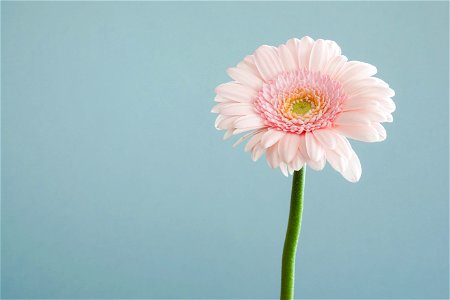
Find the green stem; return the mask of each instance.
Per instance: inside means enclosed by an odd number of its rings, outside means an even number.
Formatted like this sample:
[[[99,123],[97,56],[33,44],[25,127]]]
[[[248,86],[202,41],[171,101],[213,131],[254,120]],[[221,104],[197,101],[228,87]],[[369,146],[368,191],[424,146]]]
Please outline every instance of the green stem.
[[[300,170],[294,172],[292,187],[290,210],[286,236],[284,245],[282,261],[281,288],[280,299],[293,299],[294,295],[295,275],[295,259],[298,241],[301,227],[301,223],[303,204],[305,173],[305,166]]]

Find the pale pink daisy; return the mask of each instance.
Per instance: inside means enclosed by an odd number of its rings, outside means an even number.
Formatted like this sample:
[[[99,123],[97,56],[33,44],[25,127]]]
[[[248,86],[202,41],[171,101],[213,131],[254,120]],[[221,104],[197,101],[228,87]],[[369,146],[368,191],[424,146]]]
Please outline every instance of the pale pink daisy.
[[[341,53],[340,47],[333,41],[319,39],[315,41],[308,36],[301,39],[291,39],[278,47],[263,45],[233,68],[229,68],[227,72],[234,81],[219,85],[216,89],[216,106],[211,110],[219,114],[215,123],[217,129],[226,130],[224,138],[250,131],[238,140],[235,145],[248,139],[244,151],[251,151],[252,159],[256,162],[264,153],[270,168],[280,168],[285,176],[301,169],[306,164],[317,171],[324,168],[326,161],[349,181],[354,182],[359,181],[361,174],[361,164],[347,138],[368,142],[376,142],[386,140],[386,132],[381,123],[393,121],[391,113],[395,110],[395,105],[391,98],[395,93],[385,82],[372,76],[378,71],[375,67],[367,63],[356,61],[349,61]]]

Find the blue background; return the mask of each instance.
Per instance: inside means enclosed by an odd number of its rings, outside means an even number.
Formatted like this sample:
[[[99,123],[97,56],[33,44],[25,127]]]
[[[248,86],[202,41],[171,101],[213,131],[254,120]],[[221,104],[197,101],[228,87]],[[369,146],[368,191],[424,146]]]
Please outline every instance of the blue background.
[[[448,3],[410,2],[225,3],[73,2],[2,2],[2,298],[278,298],[281,254],[288,212],[291,180],[268,168],[264,161],[252,162],[242,146],[234,150],[213,127],[215,115],[210,113],[216,85],[229,80],[224,71],[262,44],[277,45],[292,37],[308,36],[336,40],[347,57],[377,65],[380,77],[396,89],[394,123],[386,125],[389,139],[378,144],[353,143],[364,167],[361,182],[352,185],[328,166],[322,173],[308,170],[303,224],[297,263],[297,296],[303,298],[448,298],[448,96]]]

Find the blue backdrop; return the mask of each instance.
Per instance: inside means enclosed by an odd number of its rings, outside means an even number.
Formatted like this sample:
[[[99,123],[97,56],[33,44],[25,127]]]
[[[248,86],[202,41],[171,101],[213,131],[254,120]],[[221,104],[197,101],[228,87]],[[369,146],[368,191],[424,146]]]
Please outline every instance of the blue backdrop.
[[[448,215],[448,42],[448,2],[262,2],[232,3],[92,2],[2,2],[2,297],[7,298],[278,298],[281,256],[289,205],[291,179],[269,169],[264,161],[252,162],[242,146],[234,150],[212,126],[216,115],[210,114],[216,85],[229,80],[224,72],[262,44],[277,45],[292,37],[308,36],[336,40],[349,59],[365,61],[378,66],[379,76],[396,90],[394,123],[387,125],[388,139],[381,144],[352,143],[363,164],[362,181],[353,185],[329,167],[322,172],[308,170],[303,224],[297,261],[297,296],[303,298],[448,298]]]

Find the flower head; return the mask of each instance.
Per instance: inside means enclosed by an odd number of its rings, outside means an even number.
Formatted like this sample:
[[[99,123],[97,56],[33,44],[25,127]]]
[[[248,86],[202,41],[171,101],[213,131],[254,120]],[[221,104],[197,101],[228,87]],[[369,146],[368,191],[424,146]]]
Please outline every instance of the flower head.
[[[237,134],[248,132],[237,141],[235,145],[248,139],[245,150],[252,152],[252,159],[256,161],[265,153],[268,164],[273,168],[279,167],[286,176],[301,168],[306,164],[317,171],[324,168],[326,161],[349,181],[357,182],[361,175],[361,164],[347,138],[368,142],[377,142],[386,139],[386,131],[380,123],[393,121],[391,113],[395,110],[395,105],[391,98],[395,93],[385,82],[372,76],[377,72],[376,68],[369,64],[357,61],[349,61],[341,53],[340,47],[333,41],[319,39],[315,41],[308,36],[301,39],[289,39],[286,44],[275,47],[263,45],[236,66],[226,71],[234,81],[219,85],[216,89],[216,106],[211,110],[219,114],[215,123],[217,129],[226,130],[225,139]]]

